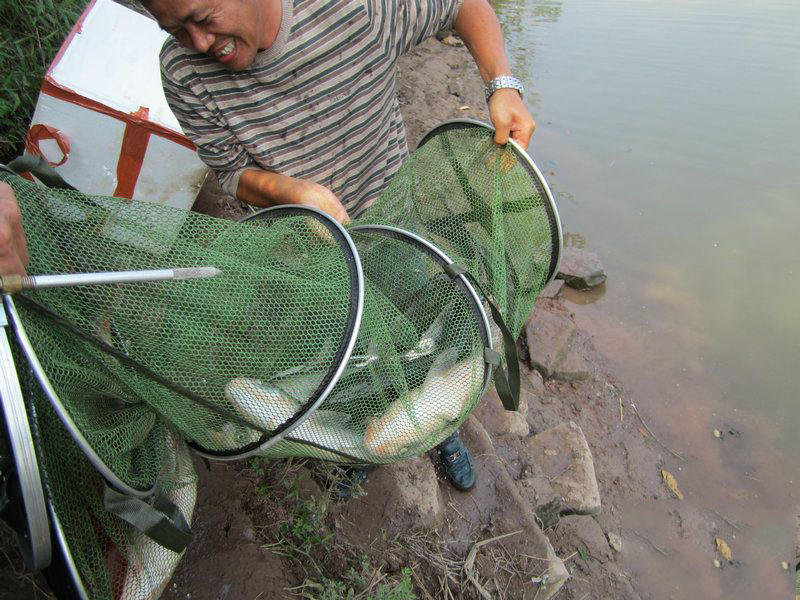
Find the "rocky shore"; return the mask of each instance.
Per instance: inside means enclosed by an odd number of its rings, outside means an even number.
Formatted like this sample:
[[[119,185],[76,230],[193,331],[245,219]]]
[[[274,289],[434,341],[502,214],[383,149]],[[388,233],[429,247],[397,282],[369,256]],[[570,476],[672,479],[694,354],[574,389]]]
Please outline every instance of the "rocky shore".
[[[468,494],[456,492],[444,479],[434,454],[376,470],[363,487],[363,495],[341,505],[330,503],[314,465],[272,465],[263,470],[241,465],[213,465],[209,472],[202,466],[194,541],[164,596],[184,600],[264,598],[511,598],[575,600],[736,597],[756,585],[743,574],[758,569],[759,590],[778,593],[795,584],[776,556],[746,572],[736,555],[726,557],[724,540],[737,544],[752,531],[751,526],[698,501],[681,501],[677,484],[685,457],[663,443],[655,421],[649,424],[651,403],[632,397],[609,367],[609,360],[596,348],[594,335],[609,335],[576,315],[581,304],[602,293],[604,276],[596,256],[579,248],[580,236],[569,234],[562,263],[563,276],[542,292],[519,343],[523,390],[519,413],[504,412],[497,396],[490,392],[461,430],[474,455],[479,476],[477,487]],[[397,86],[411,150],[432,127],[453,117],[488,120],[478,71],[460,40],[446,34],[425,42],[400,61]],[[324,545],[303,548],[304,556],[289,556],[279,542],[299,518],[298,505],[316,515],[316,529],[327,532]],[[219,193],[211,181],[194,209],[235,218],[247,209]],[[382,585],[397,584],[395,596],[376,596]]]
[[[279,598],[386,598],[403,599],[492,598],[582,600],[661,598],[644,590],[639,576],[644,564],[657,566],[668,553],[660,539],[622,518],[622,508],[658,499],[673,535],[701,547],[711,572],[715,538],[737,524],[679,503],[661,478],[669,450],[661,445],[593,343],[592,334],[580,327],[566,296],[604,284],[597,257],[569,246],[562,265],[564,274],[542,292],[519,343],[523,387],[519,412],[505,412],[496,393],[489,393],[461,430],[474,456],[479,477],[475,490],[460,494],[445,481],[434,453],[374,471],[357,497],[343,504],[333,503],[321,482],[332,473],[313,463],[286,461],[205,464],[196,460],[199,481],[193,540],[163,596],[175,600],[243,600]],[[463,45],[452,36],[429,40],[402,59],[397,86],[411,147],[433,126],[448,119],[464,117],[488,120],[479,75]],[[248,210],[209,181],[194,209],[221,217],[237,218]],[[42,598],[41,584],[15,571],[3,580],[14,579],[13,598]]]
[[[640,482],[632,473],[655,470],[656,454],[620,418],[620,386],[604,368],[588,336],[578,329],[561,293],[566,281],[577,289],[598,286],[604,277],[596,257],[575,248],[566,248],[563,275],[543,291],[520,342],[524,386],[519,412],[505,412],[495,392],[489,393],[461,431],[475,458],[480,480],[468,495],[454,491],[443,479],[434,454],[377,470],[364,485],[363,495],[342,505],[328,504],[317,475],[305,467],[293,468],[291,476],[305,482],[297,491],[301,500],[326,507],[325,523],[341,549],[368,557],[372,566],[389,577],[411,566],[417,598],[554,598],[640,598],[633,579],[616,561],[626,542],[615,506],[619,494],[643,498],[659,489],[656,477]],[[202,474],[195,530],[197,538],[170,585],[166,598],[251,598],[272,588],[275,598],[310,592],[296,566],[260,546],[274,543],[275,528],[260,527],[266,514],[275,511],[274,499],[255,498],[248,477],[264,480],[259,473],[218,464]],[[451,35],[429,40],[402,59],[397,86],[411,147],[438,123],[455,117],[488,120],[479,75],[462,43]],[[244,210],[236,201],[215,193],[211,182],[196,209],[234,218]],[[335,575],[336,565],[322,559],[327,576]],[[232,485],[236,492],[220,494]]]

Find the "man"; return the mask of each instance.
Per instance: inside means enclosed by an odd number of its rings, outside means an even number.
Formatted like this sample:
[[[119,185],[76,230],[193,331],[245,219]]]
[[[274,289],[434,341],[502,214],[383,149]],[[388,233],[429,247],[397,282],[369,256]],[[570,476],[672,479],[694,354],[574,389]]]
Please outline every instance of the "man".
[[[143,0],[146,7],[171,36],[161,51],[162,79],[166,98],[187,136],[196,144],[199,156],[215,171],[224,190],[251,205],[301,204],[316,207],[345,223],[376,200],[408,154],[403,123],[395,90],[396,60],[406,51],[443,28],[453,27],[466,43],[487,86],[488,106],[497,144],[505,144],[510,137],[526,148],[536,125],[521,99],[522,85],[511,76],[499,24],[487,0]],[[471,456],[456,433],[438,447],[448,476],[457,489],[468,490],[475,484]],[[367,473],[358,470],[353,476],[362,480]]]

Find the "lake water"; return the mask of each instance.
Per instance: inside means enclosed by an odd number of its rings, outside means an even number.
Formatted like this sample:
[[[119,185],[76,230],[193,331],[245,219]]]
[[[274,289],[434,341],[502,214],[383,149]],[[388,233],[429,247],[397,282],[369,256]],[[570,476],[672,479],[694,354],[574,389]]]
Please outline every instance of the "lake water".
[[[667,540],[669,556],[628,557],[629,565],[653,598],[719,598],[791,597],[791,577],[780,569],[782,559],[794,565],[794,510],[800,462],[800,263],[800,3],[796,0],[494,0],[504,29],[513,70],[531,89],[526,98],[538,125],[530,150],[554,190],[569,242],[597,252],[609,273],[606,288],[590,297],[575,297],[577,319],[589,329],[662,441],[691,457],[685,466],[665,458],[692,506],[716,510],[741,524],[740,530],[721,529],[740,564],[715,573],[713,536],[706,547]],[[631,520],[659,535],[655,521],[667,518],[661,506],[630,510]],[[727,433],[723,439],[713,438],[715,428]]]

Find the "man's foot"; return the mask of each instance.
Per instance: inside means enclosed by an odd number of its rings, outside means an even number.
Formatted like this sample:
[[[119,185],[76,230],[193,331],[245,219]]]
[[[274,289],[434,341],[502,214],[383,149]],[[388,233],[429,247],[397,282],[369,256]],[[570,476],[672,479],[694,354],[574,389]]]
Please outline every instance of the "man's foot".
[[[437,446],[445,472],[452,485],[456,488],[462,491],[467,491],[473,488],[476,481],[473,462],[472,458],[468,449],[464,444],[459,435],[458,431],[456,431]]]
[[[367,479],[369,475],[377,466],[375,465],[368,465],[364,466],[355,466],[345,467],[341,469],[342,474],[340,479],[335,483],[334,490],[334,497],[339,502],[343,502],[351,499]]]

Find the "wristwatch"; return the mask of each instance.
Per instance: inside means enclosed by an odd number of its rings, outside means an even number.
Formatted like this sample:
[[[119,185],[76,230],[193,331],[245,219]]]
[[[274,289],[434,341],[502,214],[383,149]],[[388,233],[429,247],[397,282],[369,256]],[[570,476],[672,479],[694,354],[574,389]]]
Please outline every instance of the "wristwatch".
[[[510,75],[501,75],[491,80],[485,87],[485,98],[487,103],[494,92],[499,89],[506,88],[516,89],[522,97],[524,93],[524,89],[520,80]]]

